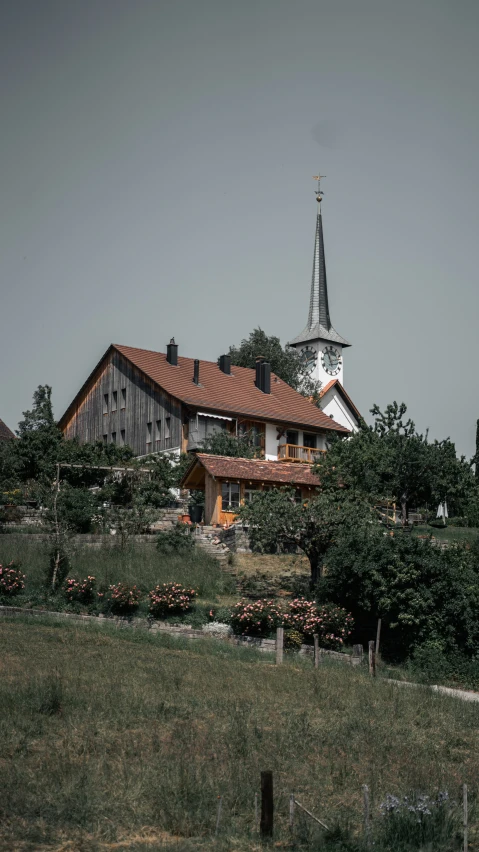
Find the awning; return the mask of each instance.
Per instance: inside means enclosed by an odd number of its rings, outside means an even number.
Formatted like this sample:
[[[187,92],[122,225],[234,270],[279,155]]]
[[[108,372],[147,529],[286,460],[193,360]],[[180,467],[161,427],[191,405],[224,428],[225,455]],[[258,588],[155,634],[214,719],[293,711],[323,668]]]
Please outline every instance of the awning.
[[[199,416],[230,421],[233,421],[234,418],[226,416],[219,415],[207,412],[202,411],[198,411],[197,414]]]

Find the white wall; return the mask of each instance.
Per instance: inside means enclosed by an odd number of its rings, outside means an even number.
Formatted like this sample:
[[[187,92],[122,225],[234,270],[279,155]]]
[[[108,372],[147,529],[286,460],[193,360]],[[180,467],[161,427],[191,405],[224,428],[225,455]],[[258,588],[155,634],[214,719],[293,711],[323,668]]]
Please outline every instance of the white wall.
[[[335,387],[325,394],[321,401],[321,405],[323,412],[329,416],[341,425],[354,432],[358,431],[358,427],[356,419]]]
[[[270,423],[266,423],[265,436],[265,456],[266,460],[276,460],[278,455],[278,448],[279,442],[277,438],[277,429],[275,425]],[[285,441],[285,437],[280,440],[283,444]]]
[[[344,385],[344,366],[342,345],[329,341],[319,339],[294,346],[300,354],[303,348],[307,348],[312,350],[316,353],[317,359],[315,368],[311,374],[311,378],[321,381],[323,387],[334,379],[338,379]],[[321,356],[324,349],[330,346],[334,347],[340,354],[341,358],[339,371],[334,375],[327,373],[322,366]]]

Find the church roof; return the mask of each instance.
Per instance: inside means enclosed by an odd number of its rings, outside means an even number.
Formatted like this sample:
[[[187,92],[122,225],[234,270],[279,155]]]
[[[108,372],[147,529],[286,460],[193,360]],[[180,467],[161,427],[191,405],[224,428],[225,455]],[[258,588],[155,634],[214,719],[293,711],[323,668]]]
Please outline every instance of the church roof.
[[[317,215],[310,301],[308,322],[305,328],[299,335],[289,342],[291,345],[308,342],[317,339],[322,339],[338,343],[345,347],[351,345],[332,326],[329,309],[325,257],[321,210],[319,206]]]

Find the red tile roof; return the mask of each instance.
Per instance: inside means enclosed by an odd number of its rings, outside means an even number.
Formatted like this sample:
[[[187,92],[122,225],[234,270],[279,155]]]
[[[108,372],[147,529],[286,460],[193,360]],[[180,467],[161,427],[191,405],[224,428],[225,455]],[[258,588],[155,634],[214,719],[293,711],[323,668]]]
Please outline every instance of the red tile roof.
[[[319,480],[311,471],[311,465],[288,462],[270,461],[211,455],[203,453],[197,453],[194,461],[185,474],[181,482],[181,487],[188,487],[187,482],[194,468],[199,464],[212,476],[224,479],[236,479],[264,482],[290,486],[302,485],[315,487],[319,486]]]
[[[332,379],[320,392],[320,398],[322,398],[332,387],[336,386],[338,391],[358,419],[358,420],[362,419],[361,415],[349,396],[341,383],[338,379]]]
[[[184,403],[204,410],[233,415],[242,415],[248,418],[266,420],[281,424],[311,427],[315,429],[348,433],[348,430],[327,416],[311,402],[273,374],[271,376],[271,394],[265,394],[255,386],[255,369],[232,366],[230,375],[224,374],[215,362],[200,361],[199,374],[200,386],[193,383],[193,359],[179,356],[177,368],[168,363],[165,354],[121,345],[112,345],[115,349],[167,392]]]
[[[0,418],[0,440],[6,440],[13,439],[17,436],[8,428],[4,422]]]

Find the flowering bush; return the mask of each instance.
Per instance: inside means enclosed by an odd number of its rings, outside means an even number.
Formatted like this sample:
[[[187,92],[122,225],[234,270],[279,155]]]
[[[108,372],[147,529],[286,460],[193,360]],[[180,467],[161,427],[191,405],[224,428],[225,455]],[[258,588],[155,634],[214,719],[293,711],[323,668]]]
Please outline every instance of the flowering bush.
[[[273,600],[259,600],[251,602],[243,599],[234,606],[231,612],[231,625],[234,632],[252,636],[262,636],[267,635],[277,627],[283,624],[285,617],[281,608],[275,604]]]
[[[89,575],[88,577],[82,580],[77,580],[73,578],[68,578],[64,585],[64,592],[68,602],[71,603],[79,603],[85,605],[93,603],[95,596],[95,577]]]
[[[0,564],[0,595],[7,597],[12,597],[21,593],[25,587],[25,576],[14,562],[11,563],[5,567]]]
[[[160,618],[169,615],[178,615],[187,612],[191,607],[192,602],[196,595],[195,589],[187,589],[183,587],[178,583],[166,583],[157,586],[156,588],[149,592],[150,603],[149,608],[150,614],[155,618]]]
[[[141,596],[141,592],[136,585],[132,587],[124,583],[109,586],[109,594],[107,600],[108,605],[111,612],[117,615],[129,615],[134,613],[138,607]]]
[[[386,842],[388,848],[400,846],[409,850],[429,848],[434,849],[454,848],[459,826],[458,813],[455,803],[451,801],[447,791],[442,791],[435,796],[421,795],[415,792],[401,798],[388,794],[380,806],[380,811],[384,819],[378,826],[381,840]]]
[[[289,610],[286,616],[287,625],[303,633],[306,637],[310,637],[314,634],[318,634],[321,647],[332,649],[340,649],[346,638],[352,631],[353,619],[343,608],[330,604],[320,604],[301,598],[290,601]]]

